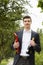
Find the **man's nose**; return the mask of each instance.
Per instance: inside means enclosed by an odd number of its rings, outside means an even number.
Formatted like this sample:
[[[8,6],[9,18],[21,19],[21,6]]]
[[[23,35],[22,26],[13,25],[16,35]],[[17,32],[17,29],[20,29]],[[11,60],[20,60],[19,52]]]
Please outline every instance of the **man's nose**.
[[[25,23],[30,23],[28,21]]]

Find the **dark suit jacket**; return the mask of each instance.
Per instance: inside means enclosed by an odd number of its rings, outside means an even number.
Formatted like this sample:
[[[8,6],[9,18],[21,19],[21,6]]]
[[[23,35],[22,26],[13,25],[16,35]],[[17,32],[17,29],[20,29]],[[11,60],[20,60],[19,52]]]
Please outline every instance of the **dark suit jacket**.
[[[30,61],[30,65],[35,65],[35,51],[39,53],[40,53],[41,49],[40,44],[39,34],[33,31],[31,31],[31,40],[34,36],[34,40],[37,45],[34,47],[31,46],[29,49],[28,55],[29,54],[30,54],[29,61]],[[22,40],[23,30],[21,30],[18,32],[15,33],[19,36],[18,37],[20,45],[20,51],[17,55],[17,52],[14,58],[14,62],[13,65],[14,65],[18,62],[20,55],[22,43]],[[13,48],[13,43],[12,45],[12,49],[16,50]]]

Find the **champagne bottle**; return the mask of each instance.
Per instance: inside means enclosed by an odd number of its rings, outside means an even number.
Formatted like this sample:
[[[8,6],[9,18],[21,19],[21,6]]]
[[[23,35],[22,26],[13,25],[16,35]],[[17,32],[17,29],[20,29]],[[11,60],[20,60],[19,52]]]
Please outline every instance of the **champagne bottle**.
[[[15,42],[19,42],[18,39],[18,37],[16,33],[14,33]],[[19,53],[19,48],[20,47],[16,48],[16,53]]]

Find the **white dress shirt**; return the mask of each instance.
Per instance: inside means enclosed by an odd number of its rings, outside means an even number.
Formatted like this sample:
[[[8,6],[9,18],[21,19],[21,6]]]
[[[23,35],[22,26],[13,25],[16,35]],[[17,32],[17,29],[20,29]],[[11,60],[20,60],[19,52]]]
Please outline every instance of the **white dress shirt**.
[[[29,46],[30,48],[30,44],[31,36],[31,29],[27,31],[24,29],[23,33],[22,42],[22,46],[20,56],[29,56],[29,54],[25,53],[29,51],[28,48]]]

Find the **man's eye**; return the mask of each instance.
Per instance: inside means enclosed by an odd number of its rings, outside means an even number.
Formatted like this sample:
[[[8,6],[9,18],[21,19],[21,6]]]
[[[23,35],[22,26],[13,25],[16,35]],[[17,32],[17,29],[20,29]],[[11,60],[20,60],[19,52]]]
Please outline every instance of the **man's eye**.
[[[23,21],[26,22],[28,21]]]
[[[31,22],[29,21],[23,21],[26,22]]]
[[[30,22],[29,20],[28,22]]]

